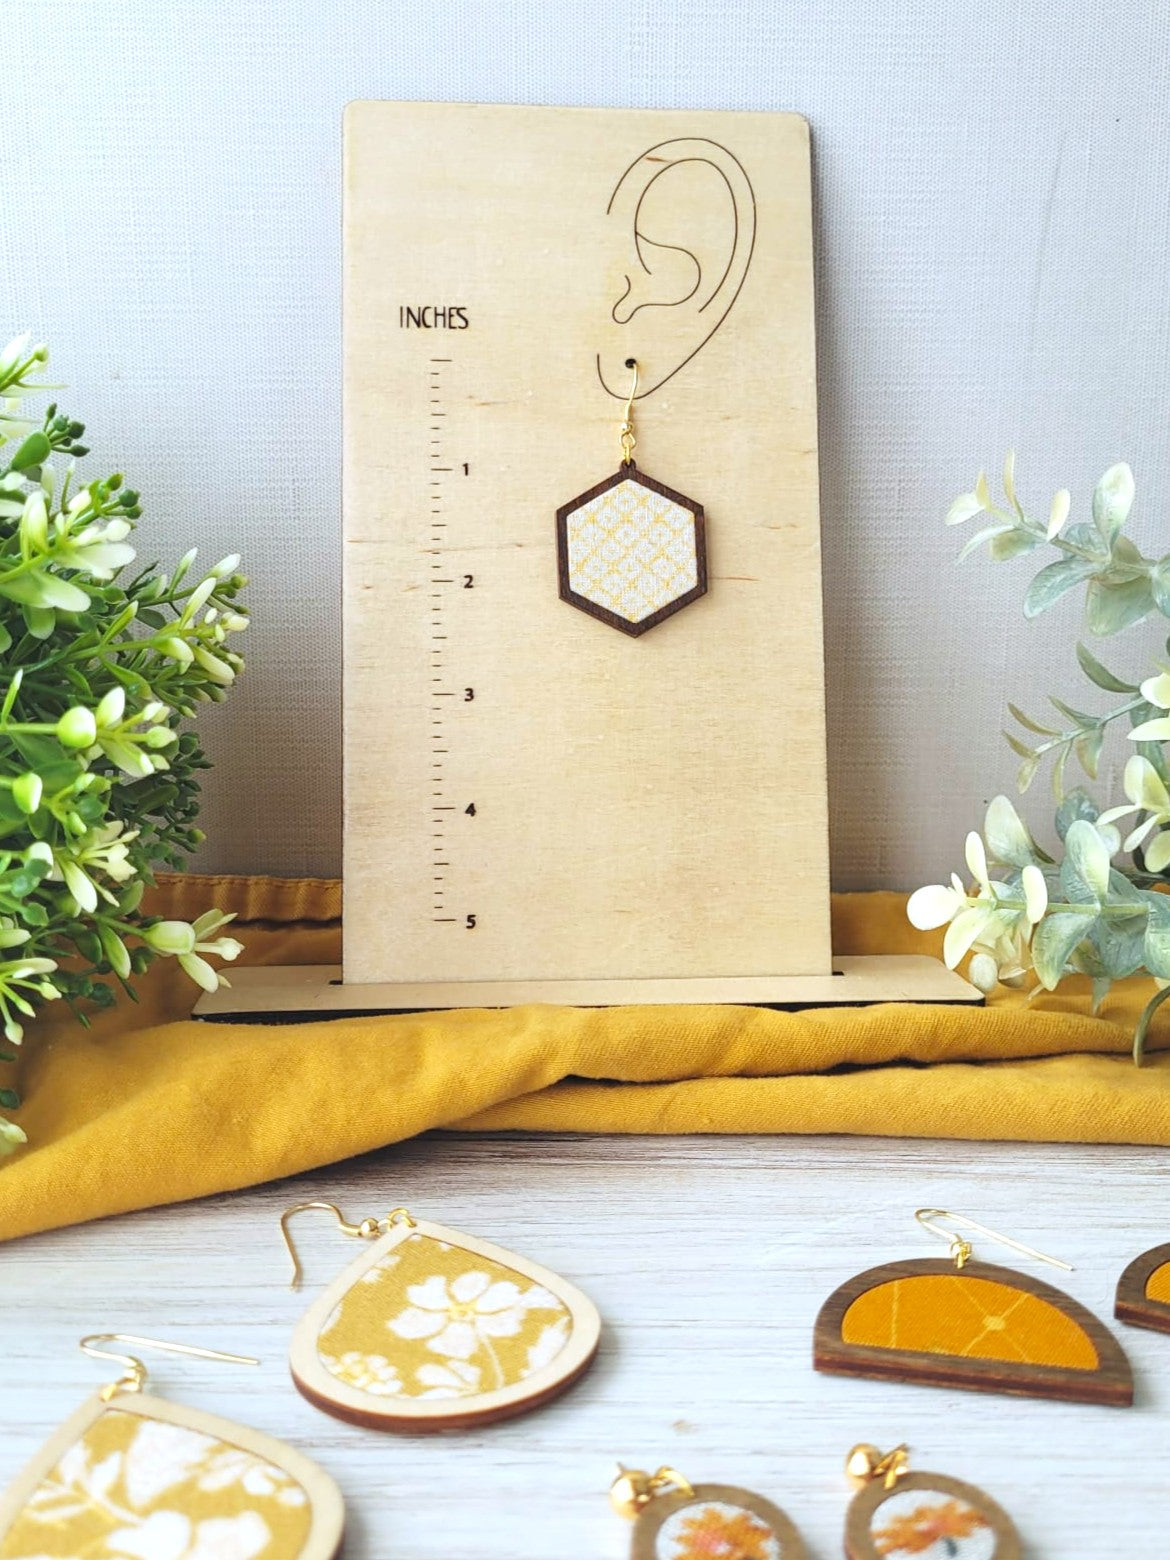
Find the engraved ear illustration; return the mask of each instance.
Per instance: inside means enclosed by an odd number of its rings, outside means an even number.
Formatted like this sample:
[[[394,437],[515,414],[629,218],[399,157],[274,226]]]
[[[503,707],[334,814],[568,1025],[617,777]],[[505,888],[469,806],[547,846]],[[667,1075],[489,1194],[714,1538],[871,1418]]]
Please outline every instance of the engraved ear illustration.
[[[637,399],[646,397],[681,370],[702,348],[723,323],[741,291],[751,263],[756,237],[756,201],[750,180],[740,161],[724,146],[704,138],[680,138],[659,143],[638,156],[620,176],[606,209],[614,244],[610,277],[610,314],[597,355],[597,371],[604,386],[613,396],[625,396],[628,377],[625,361],[632,356],[647,369]]]

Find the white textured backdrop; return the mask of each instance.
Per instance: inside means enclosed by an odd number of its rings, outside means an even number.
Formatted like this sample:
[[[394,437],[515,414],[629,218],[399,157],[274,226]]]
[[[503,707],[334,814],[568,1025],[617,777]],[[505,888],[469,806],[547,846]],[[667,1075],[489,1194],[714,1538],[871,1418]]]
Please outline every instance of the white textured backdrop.
[[[950,497],[1014,442],[1024,496],[1068,484],[1081,505],[1106,464],[1128,457],[1139,480],[1134,532],[1148,550],[1167,551],[1170,183],[1170,16],[1161,0],[586,0],[420,0],[6,0],[0,18],[5,107],[0,245],[0,331],[29,327],[51,343],[64,406],[86,420],[97,460],[126,471],[148,500],[142,549],[171,559],[196,539],[209,560],[238,547],[253,578],[249,674],[230,702],[204,723],[216,769],[205,813],[207,869],[331,874],[339,868],[340,706],[338,609],[340,113],[350,97],[801,110],[813,123],[819,268],[820,387],[834,873],[837,886],[908,886],[959,861],[962,837],[994,790],[1010,787],[1015,763],[999,738],[1005,694],[1035,705],[1046,688],[1079,694],[1072,656],[1055,644],[1076,619],[1074,602],[1030,627],[1018,615],[1028,564],[953,566],[956,538],[939,524]],[[1154,637],[1140,631],[1104,658],[1135,667]],[[1039,824],[1049,811],[1042,791],[1030,805]]]

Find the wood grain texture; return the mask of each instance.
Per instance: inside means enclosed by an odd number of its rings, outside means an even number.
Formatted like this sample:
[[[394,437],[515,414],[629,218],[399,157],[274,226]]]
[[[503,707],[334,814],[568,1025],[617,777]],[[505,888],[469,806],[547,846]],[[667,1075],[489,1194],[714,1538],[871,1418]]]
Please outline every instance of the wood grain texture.
[[[1114,1313],[1117,1319],[1133,1326],[1170,1334],[1170,1305],[1150,1297],[1146,1292],[1150,1279],[1159,1268],[1170,1262],[1170,1243],[1165,1243],[1149,1250],[1132,1261],[1123,1272],[1118,1284]]]
[[[706,1503],[722,1503],[750,1511],[765,1523],[779,1542],[780,1560],[806,1560],[807,1552],[796,1525],[784,1511],[761,1496],[737,1486],[720,1484],[693,1484],[690,1494],[677,1491],[654,1497],[636,1519],[631,1543],[630,1560],[665,1560],[657,1542],[660,1530],[669,1519],[679,1512],[691,1507],[699,1509]]]
[[[345,386],[345,979],[347,983],[589,982],[821,975],[831,972],[809,133],[798,114],[568,109],[364,102],[350,105],[346,129]],[[702,502],[707,522],[709,592],[641,638],[607,632],[559,599],[555,512],[615,467],[630,355],[644,372],[636,413],[639,465]],[[404,307],[461,306],[467,328],[412,328]]]
[[[826,1006],[857,1006],[880,1002],[911,1002],[982,1005],[983,993],[938,960],[918,955],[844,956],[834,959],[834,973],[828,975],[735,977],[685,980],[505,981],[413,984],[385,983],[342,985],[340,966],[254,966],[232,971],[232,985],[201,996],[194,1011],[201,1018],[329,1017],[351,1012],[386,1013],[436,1007],[503,1007],[529,1002],[547,1002],[578,1006],[685,1002],[734,1003],[790,1009]]]
[[[842,1323],[851,1305],[861,1296],[883,1284],[924,1274],[960,1276],[949,1258],[923,1258],[887,1263],[858,1274],[833,1292],[822,1307],[814,1327],[814,1365],[819,1371],[1017,1396],[1053,1398],[1064,1401],[1126,1407],[1133,1403],[1133,1380],[1130,1365],[1117,1340],[1092,1312],[1062,1291],[1026,1273],[979,1261],[970,1261],[962,1271],[964,1277],[987,1279],[1044,1300],[1070,1318],[1091,1340],[1100,1363],[1092,1370],[861,1345],[842,1339]]]
[[[297,1389],[321,1410],[368,1429],[418,1434],[495,1423],[545,1405],[577,1382],[595,1359],[602,1325],[596,1307],[578,1288],[533,1260],[435,1222],[412,1219],[408,1225],[398,1224],[365,1248],[310,1305],[294,1331],[290,1353],[290,1372]],[[550,1290],[567,1308],[571,1321],[570,1338],[555,1359],[520,1382],[465,1399],[376,1398],[341,1381],[326,1369],[320,1358],[319,1339],[326,1322],[352,1286],[401,1243],[415,1235],[446,1242],[474,1256],[484,1257]],[[394,1363],[394,1338],[388,1331],[381,1352]]]
[[[1020,1560],[1021,1550],[1019,1536],[1014,1524],[1004,1509],[981,1489],[949,1476],[928,1472],[911,1471],[900,1478],[892,1489],[887,1489],[882,1479],[874,1480],[859,1492],[849,1506],[845,1526],[845,1553],[848,1560],[881,1560],[882,1554],[873,1540],[872,1529],[880,1508],[894,1496],[916,1490],[941,1493],[967,1504],[978,1510],[995,1536],[995,1548],[990,1560]]]
[[[1106,1314],[1128,1254],[1165,1238],[1166,1149],[832,1138],[469,1138],[434,1135],[291,1181],[38,1236],[0,1248],[5,1324],[0,1486],[9,1481],[108,1370],[78,1354],[77,1337],[96,1328],[122,1328],[259,1356],[259,1369],[161,1358],[152,1363],[153,1391],[268,1432],[307,1453],[340,1483],[348,1505],[346,1560],[628,1560],[631,1525],[610,1511],[608,1491],[616,1463],[677,1466],[692,1476],[750,1488],[789,1511],[817,1560],[839,1555],[850,1488],[841,1471],[847,1450],[861,1439],[886,1447],[909,1441],[913,1461],[961,1476],[991,1492],[1013,1516],[1030,1560],[1107,1560],[1159,1553],[1165,1539],[1166,1487],[1149,1450],[1170,1438],[1170,1378],[1164,1337],[1135,1330],[1125,1335],[1139,1390],[1134,1412],[1110,1415],[1095,1407],[815,1374],[808,1345],[817,1310],[843,1274],[887,1259],[898,1230],[914,1242],[913,1208],[954,1206],[1076,1264],[1062,1286],[1098,1315]],[[589,1293],[606,1320],[596,1365],[571,1393],[528,1417],[439,1438],[390,1439],[322,1415],[296,1393],[288,1379],[288,1345],[306,1300],[289,1289],[278,1215],[292,1203],[325,1196],[362,1213],[399,1204],[533,1255]],[[327,1284],[342,1260],[334,1230],[309,1220],[296,1233],[309,1287]]]

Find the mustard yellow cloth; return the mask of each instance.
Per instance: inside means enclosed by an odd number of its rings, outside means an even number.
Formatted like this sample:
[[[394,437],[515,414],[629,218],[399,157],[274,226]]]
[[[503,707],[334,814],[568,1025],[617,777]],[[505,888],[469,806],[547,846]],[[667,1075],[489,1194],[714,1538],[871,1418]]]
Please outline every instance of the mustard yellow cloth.
[[[199,1023],[188,1018],[194,991],[169,963],[160,963],[142,983],[141,1003],[104,1014],[89,1032],[64,1015],[33,1027],[19,1080],[26,1100],[17,1117],[31,1143],[0,1167],[0,1238],[245,1186],[333,1162],[434,1128],[635,1133],[837,1133],[1170,1145],[1170,1003],[1155,1022],[1150,1065],[1137,1071],[1129,1059],[1133,1025],[1153,986],[1149,980],[1126,982],[1110,997],[1100,1018],[1088,1017],[1088,992],[1077,982],[1028,1006],[1018,994],[998,994],[985,1009],[899,1006],[780,1013],[750,1008],[672,1007],[583,1010],[538,1006],[267,1026]],[[333,963],[340,958],[340,888],[336,883],[190,876],[162,884],[151,908],[168,915],[191,917],[211,904],[237,911],[248,960],[258,963]],[[839,953],[938,952],[938,937],[916,933],[904,919],[904,895],[836,895],[833,942]]]

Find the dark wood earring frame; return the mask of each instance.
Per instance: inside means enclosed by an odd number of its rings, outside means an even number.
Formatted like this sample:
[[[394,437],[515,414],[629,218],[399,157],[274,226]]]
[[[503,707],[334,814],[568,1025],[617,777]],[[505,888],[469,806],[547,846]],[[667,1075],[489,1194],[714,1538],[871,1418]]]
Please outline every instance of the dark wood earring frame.
[[[631,637],[637,638],[706,594],[708,589],[705,516],[702,505],[648,476],[632,460],[620,465],[618,471],[561,507],[556,512],[557,560],[560,599]],[[626,480],[632,480],[683,508],[693,516],[695,531],[697,583],[692,589],[637,623],[616,614],[574,591],[569,580],[568,521],[571,514]]]
[[[963,1273],[1004,1284],[1052,1304],[1086,1333],[1097,1351],[1098,1367],[1091,1371],[972,1358],[847,1343],[841,1336],[846,1311],[861,1295],[888,1282],[925,1274],[956,1274],[952,1259],[922,1258],[884,1264],[855,1276],[835,1291],[822,1306],[814,1327],[814,1367],[820,1372],[883,1380],[890,1380],[1000,1394],[1127,1407],[1133,1403],[1133,1372],[1119,1342],[1097,1317],[1069,1295],[1040,1280],[994,1264],[970,1262]]]
[[[1146,1291],[1151,1278],[1158,1269],[1170,1262],[1170,1242],[1144,1252],[1128,1265],[1119,1279],[1116,1295],[1114,1314],[1117,1319],[1132,1326],[1170,1334],[1170,1304],[1149,1298]]]

